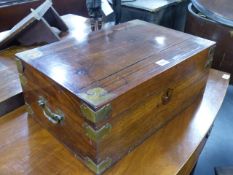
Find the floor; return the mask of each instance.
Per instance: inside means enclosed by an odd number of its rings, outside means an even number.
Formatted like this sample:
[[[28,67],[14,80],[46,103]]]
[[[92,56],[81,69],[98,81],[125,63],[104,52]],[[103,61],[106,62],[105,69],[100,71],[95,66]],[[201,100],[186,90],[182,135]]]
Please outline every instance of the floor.
[[[233,166],[233,86],[229,86],[225,99],[216,119],[213,129],[209,138],[200,157],[194,172],[194,175],[214,175],[214,167],[223,166]]]

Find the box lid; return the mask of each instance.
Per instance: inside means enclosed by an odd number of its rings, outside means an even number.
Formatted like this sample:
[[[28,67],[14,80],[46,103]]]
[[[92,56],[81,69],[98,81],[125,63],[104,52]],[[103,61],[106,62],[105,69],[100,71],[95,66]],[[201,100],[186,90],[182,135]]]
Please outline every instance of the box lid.
[[[179,63],[214,44],[214,42],[173,30],[138,20],[134,20],[108,29],[95,32],[82,38],[70,38],[66,40],[16,54],[16,56],[26,63],[33,67],[70,92],[95,109],[99,108],[115,99],[121,95],[143,83],[162,72]]]

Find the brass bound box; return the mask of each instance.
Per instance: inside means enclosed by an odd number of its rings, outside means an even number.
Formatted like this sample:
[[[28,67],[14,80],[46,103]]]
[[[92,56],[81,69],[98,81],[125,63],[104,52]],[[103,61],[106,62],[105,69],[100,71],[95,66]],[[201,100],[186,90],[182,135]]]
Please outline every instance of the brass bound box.
[[[104,30],[92,33],[82,38],[72,38],[17,54],[19,73],[29,113],[44,127],[50,132],[90,169],[97,174],[101,174],[124,156],[131,151],[180,112],[190,105],[193,101],[202,95],[205,87],[212,58],[214,42],[137,20],[135,20]]]

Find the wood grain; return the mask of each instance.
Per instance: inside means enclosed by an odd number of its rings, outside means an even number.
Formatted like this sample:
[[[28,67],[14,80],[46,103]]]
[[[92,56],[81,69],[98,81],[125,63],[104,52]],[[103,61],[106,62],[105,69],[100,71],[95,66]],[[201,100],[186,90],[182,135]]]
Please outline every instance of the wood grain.
[[[106,172],[105,175],[126,175],[130,174],[141,175],[176,175],[174,174],[188,175],[196,162],[204,143],[206,135],[213,123],[224,98],[229,81],[222,78],[224,73],[216,70],[211,70],[204,95],[200,104],[199,100],[177,116],[169,123],[156,133],[140,146]],[[39,175],[46,174],[76,175],[80,174],[85,175],[91,175],[92,173],[70,154],[65,148],[44,129],[37,124],[32,118],[27,116],[24,108],[21,108],[0,119],[0,155],[0,170],[1,174],[23,175],[28,174],[35,174]]]

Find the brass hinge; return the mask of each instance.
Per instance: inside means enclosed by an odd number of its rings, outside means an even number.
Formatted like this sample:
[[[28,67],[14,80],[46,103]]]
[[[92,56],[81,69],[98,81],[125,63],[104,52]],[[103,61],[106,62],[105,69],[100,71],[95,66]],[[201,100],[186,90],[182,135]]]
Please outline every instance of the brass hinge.
[[[19,73],[19,79],[21,83],[22,86],[25,86],[27,83],[27,79],[26,78],[23,74]]]
[[[84,126],[86,134],[92,141],[98,142],[102,140],[106,135],[110,133],[112,127],[111,124],[108,123],[104,125],[104,126],[97,130],[96,130],[86,123],[82,126]]]
[[[109,158],[106,159],[101,162],[102,163],[97,164],[94,162],[88,157],[85,158],[85,163],[87,167],[93,171],[94,173],[99,174],[103,173],[105,170],[111,166],[112,160]]]
[[[104,106],[100,109],[96,111],[93,110],[88,106],[84,104],[80,105],[81,111],[84,117],[90,121],[94,123],[97,123],[103,120],[108,118],[110,116],[111,110],[111,106],[112,105],[108,104]]]

